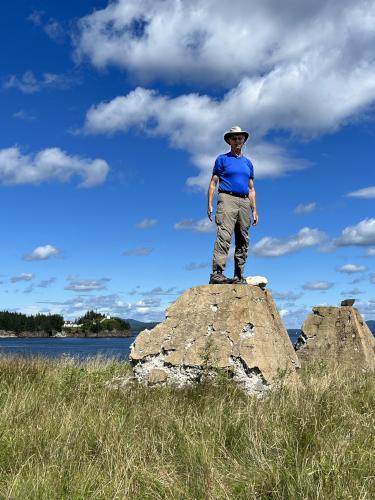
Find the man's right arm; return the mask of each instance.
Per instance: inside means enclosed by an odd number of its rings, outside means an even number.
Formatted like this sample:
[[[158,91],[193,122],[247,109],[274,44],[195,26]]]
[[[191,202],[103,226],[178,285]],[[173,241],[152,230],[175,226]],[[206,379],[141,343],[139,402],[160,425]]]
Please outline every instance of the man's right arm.
[[[219,178],[217,175],[213,175],[210,182],[208,189],[208,195],[207,193],[208,199],[208,203],[207,214],[210,221],[212,221],[213,201],[214,195]]]

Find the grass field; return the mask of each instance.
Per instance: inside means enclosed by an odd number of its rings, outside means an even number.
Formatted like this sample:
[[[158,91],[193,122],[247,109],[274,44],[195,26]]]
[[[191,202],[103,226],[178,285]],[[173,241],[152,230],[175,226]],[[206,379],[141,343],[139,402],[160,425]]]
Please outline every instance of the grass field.
[[[0,357],[0,499],[215,499],[375,499],[375,383],[373,374],[350,374],[343,372],[331,372],[321,364],[301,372],[302,382],[298,390],[281,388],[262,401],[245,395],[224,379],[216,385],[207,383],[199,387],[181,390],[170,388],[148,389],[134,385],[122,390],[109,390],[104,384],[114,377],[126,374],[130,368],[127,364],[112,360],[94,359],[85,364],[65,358],[59,361],[5,357]]]

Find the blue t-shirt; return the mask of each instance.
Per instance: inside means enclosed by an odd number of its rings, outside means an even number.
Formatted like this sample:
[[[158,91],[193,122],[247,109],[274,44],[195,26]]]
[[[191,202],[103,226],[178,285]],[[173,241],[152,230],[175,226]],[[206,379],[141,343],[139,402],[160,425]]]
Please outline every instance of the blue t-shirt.
[[[254,179],[254,169],[251,161],[244,156],[237,157],[231,152],[219,155],[216,160],[214,165],[213,174],[219,177],[219,190],[225,191],[229,191],[246,195],[250,192],[248,186],[250,178]]]

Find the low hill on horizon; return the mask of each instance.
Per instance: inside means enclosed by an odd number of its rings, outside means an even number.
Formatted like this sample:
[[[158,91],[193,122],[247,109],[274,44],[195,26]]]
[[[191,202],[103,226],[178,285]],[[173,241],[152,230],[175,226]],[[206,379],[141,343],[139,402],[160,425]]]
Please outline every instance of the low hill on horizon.
[[[155,327],[160,322],[144,322],[130,318],[124,318],[124,322],[125,320],[129,324],[132,331],[136,331],[139,332],[147,328],[147,329],[151,329]]]

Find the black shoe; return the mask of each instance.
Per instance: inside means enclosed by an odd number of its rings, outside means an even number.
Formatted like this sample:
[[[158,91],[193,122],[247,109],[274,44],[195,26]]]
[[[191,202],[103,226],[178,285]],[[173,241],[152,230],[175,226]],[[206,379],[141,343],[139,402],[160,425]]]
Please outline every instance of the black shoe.
[[[232,280],[226,277],[221,273],[214,273],[210,275],[210,279],[209,284],[231,284],[232,282]]]
[[[242,276],[234,276],[234,277],[232,281],[233,284],[246,284],[247,286],[247,282],[246,279]]]

